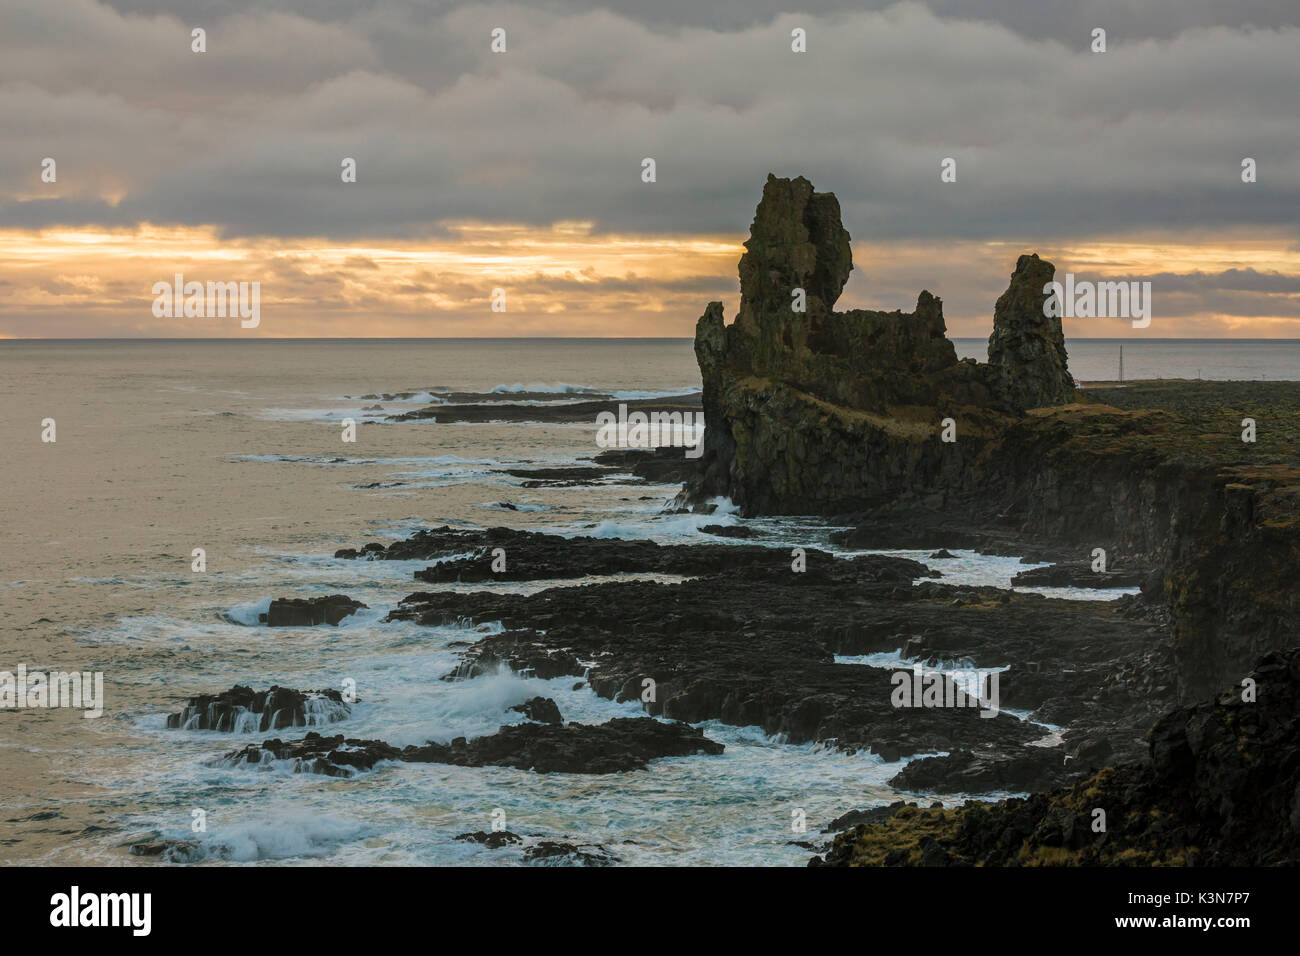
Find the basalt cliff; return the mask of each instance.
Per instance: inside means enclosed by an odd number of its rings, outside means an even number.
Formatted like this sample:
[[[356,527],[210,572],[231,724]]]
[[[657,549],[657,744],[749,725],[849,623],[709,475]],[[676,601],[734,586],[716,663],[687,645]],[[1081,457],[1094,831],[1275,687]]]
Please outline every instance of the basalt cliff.
[[[1101,548],[1110,567],[1139,575],[1149,613],[1168,627],[1177,698],[1189,704],[1245,676],[1263,654],[1300,643],[1300,455],[1300,394],[1294,383],[1142,383],[1123,388],[1074,388],[1060,322],[1044,309],[1054,266],[1035,255],[1020,255],[1007,289],[995,303],[987,363],[959,359],[946,333],[941,300],[923,290],[912,313],[832,310],[853,268],[850,247],[834,194],[816,192],[807,179],[768,177],[739,266],[742,300],[735,322],[726,325],[720,303],[710,303],[697,326],[695,349],[702,375],[706,436],[700,470],[683,491],[681,504],[705,509],[713,496],[727,496],[746,514],[815,514],[852,528],[832,539],[853,547],[967,547],[1085,564]]]

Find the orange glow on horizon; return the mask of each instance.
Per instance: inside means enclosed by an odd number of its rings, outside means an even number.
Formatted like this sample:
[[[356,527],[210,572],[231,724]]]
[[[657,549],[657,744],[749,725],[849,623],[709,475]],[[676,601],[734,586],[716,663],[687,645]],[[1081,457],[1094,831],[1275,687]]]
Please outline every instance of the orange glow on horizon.
[[[598,234],[588,222],[560,222],[544,227],[505,223],[459,222],[445,224],[445,236],[427,239],[223,238],[213,226],[167,226],[145,223],[129,229],[57,228],[40,231],[0,229],[0,337],[192,336],[343,337],[570,335],[619,337],[690,336],[706,302],[720,298],[730,320],[739,299],[736,266],[743,249],[741,236]],[[838,308],[910,308],[922,286],[944,296],[950,335],[988,335],[993,301],[1004,287],[1018,253],[1035,249],[1064,271],[1096,278],[1248,270],[1300,278],[1300,255],[1286,237],[1254,234],[1179,237],[1149,234],[1127,240],[1046,246],[1014,242],[913,240],[853,244],[857,269]],[[1161,337],[1300,337],[1300,310],[1294,293],[1252,293],[1256,313],[1277,302],[1276,314],[1236,314],[1186,296],[1165,299],[1174,306],[1149,333]],[[180,272],[187,281],[260,282],[263,322],[257,330],[244,330],[224,319],[155,319],[151,286]],[[1083,328],[1067,323],[1067,336],[1115,334],[1120,325]],[[492,289],[506,289],[507,311],[491,311]]]

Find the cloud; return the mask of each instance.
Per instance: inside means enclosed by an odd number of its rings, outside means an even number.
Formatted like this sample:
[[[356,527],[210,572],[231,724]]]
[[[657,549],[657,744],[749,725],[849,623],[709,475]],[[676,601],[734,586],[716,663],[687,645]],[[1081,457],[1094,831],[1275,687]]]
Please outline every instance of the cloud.
[[[469,219],[543,225],[567,218],[591,221],[599,231],[744,233],[766,173],[803,174],[840,196],[854,238],[1106,237],[1155,228],[1264,227],[1295,231],[1300,189],[1295,97],[1300,32],[1289,4],[1237,5],[1237,17],[1276,27],[1260,30],[1219,25],[1228,8],[1209,4],[1182,16],[1163,0],[1142,16],[1116,3],[1083,3],[1048,31],[1034,4],[905,4],[878,11],[823,4],[804,14],[746,14],[739,3],[708,25],[683,4],[658,17],[567,2],[539,8],[469,4],[440,13],[391,2],[357,13],[339,3],[274,13],[240,3],[175,15],[144,5],[51,0],[35,6],[2,0],[0,95],[7,135],[0,144],[0,222],[12,225],[163,223],[212,224],[229,236],[440,236],[448,221]],[[1126,19],[1147,28],[1112,27],[1108,53],[1091,54],[1086,23]],[[202,20],[208,31],[208,53],[189,52],[189,27]],[[788,35],[796,24],[808,30],[808,54],[791,53]],[[1239,164],[1246,155],[1259,160],[1259,183],[1242,184]],[[40,183],[39,160],[58,159],[59,183]],[[507,28],[508,53],[490,53],[489,30]],[[957,183],[939,184],[939,162],[957,159]],[[358,183],[340,182],[342,158],[358,160]],[[658,182],[641,183],[641,159],[656,158]]]

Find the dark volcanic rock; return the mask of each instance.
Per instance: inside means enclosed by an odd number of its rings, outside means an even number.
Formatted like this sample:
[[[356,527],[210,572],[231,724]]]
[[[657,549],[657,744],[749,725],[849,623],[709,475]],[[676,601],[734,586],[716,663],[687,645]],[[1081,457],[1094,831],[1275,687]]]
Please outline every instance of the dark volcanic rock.
[[[544,773],[582,773],[601,774],[643,769],[650,760],[663,757],[723,753],[724,746],[704,736],[702,731],[678,722],[666,722],[645,718],[616,718],[600,725],[569,724],[565,725],[529,724],[501,727],[496,734],[471,740],[458,738],[447,744],[430,743],[398,749],[381,741],[322,736],[312,731],[299,741],[268,740],[225,755],[223,762],[230,766],[269,765],[269,761],[292,761],[294,771],[344,777],[372,769],[381,760],[421,763],[442,763],[468,767],[501,766]]]
[[[404,760],[457,764],[461,766],[505,766],[542,773],[611,773],[644,768],[649,760],[662,757],[723,753],[723,745],[709,739],[699,730],[679,722],[667,723],[645,717],[641,718],[615,718],[601,725],[568,724],[563,726],[544,724],[526,724],[502,727],[497,734],[468,741],[459,737],[449,745],[429,744],[419,748],[407,748]]]
[[[524,862],[548,865],[565,865],[606,866],[621,862],[619,858],[611,854],[604,848],[598,845],[586,844],[574,844],[556,841],[541,841],[536,845],[527,848],[524,853]]]
[[[837,832],[866,823],[882,823],[888,820],[896,810],[908,804],[903,801],[896,801],[888,805],[865,809],[852,810],[838,817],[822,829],[822,832]]]
[[[277,738],[268,740],[259,745],[251,744],[241,750],[227,753],[220,761],[227,766],[260,766],[269,768],[274,761],[292,761],[294,772],[319,774],[335,777],[349,777],[358,772],[371,770],[381,760],[404,760],[402,751],[381,741],[352,738],[345,739],[342,735],[324,737],[315,732],[309,732],[302,740],[284,741]]]
[[[522,704],[509,708],[513,711],[522,713],[527,719],[541,723],[558,725],[563,723],[562,715],[555,701],[550,698],[544,698],[539,696],[531,699]]]
[[[275,686],[262,693],[241,685],[216,695],[201,695],[191,698],[182,712],[168,715],[166,726],[170,729],[246,732],[276,730],[288,727],[315,726],[344,719],[352,713],[350,704],[344,701],[340,692],[332,689],[303,691]]]
[[[881,555],[842,560],[810,551],[807,571],[794,573],[780,550],[762,562],[749,563],[747,545],[718,546],[720,564],[683,583],[619,582],[550,589],[532,595],[441,591],[412,594],[389,617],[428,624],[500,622],[506,630],[484,636],[469,649],[454,678],[471,678],[506,666],[546,678],[586,674],[595,693],[618,700],[641,700],[649,679],[655,688],[649,712],[694,723],[712,718],[739,725],[758,725],[793,742],[826,741],[847,750],[870,749],[888,759],[958,749],[981,753],[1000,748],[1000,758],[982,761],[980,788],[1018,790],[1026,785],[1025,762],[1041,759],[1056,766],[1055,784],[1078,775],[1062,748],[1031,748],[1047,731],[1006,714],[982,719],[975,708],[895,708],[891,670],[834,662],[834,656],[899,650],[906,658],[932,664],[969,660],[971,667],[994,668],[1013,662],[1001,680],[1001,706],[1034,711],[1066,727],[1066,744],[1072,748],[1090,734],[1108,740],[1118,755],[1140,753],[1140,735],[1170,701],[1173,689],[1159,678],[1168,669],[1168,647],[1156,624],[1118,614],[1108,603],[1063,601],[989,588],[953,588],[937,582],[910,583],[922,566]],[[584,549],[599,547],[600,539],[569,539],[570,561],[585,564]],[[953,764],[950,771],[971,783],[973,770]],[[706,547],[663,547],[665,557]],[[937,789],[960,790],[936,779],[929,782]]]
[[[1151,572],[1147,570],[1119,570],[1093,571],[1090,562],[1080,562],[1055,564],[1018,573],[1010,579],[1013,586],[1092,588],[1096,589],[1141,587]]]
[[[671,484],[685,482],[698,471],[698,457],[686,457],[687,448],[676,446],[662,446],[654,448],[609,449],[593,457],[594,465],[579,465],[552,467],[499,469],[500,473],[523,479],[522,488],[551,487],[567,487],[616,483],[624,484],[647,483]]]
[[[158,857],[174,863],[184,863],[196,861],[201,855],[200,847],[197,842],[184,840],[169,839],[132,844],[129,849],[130,855],[146,857]]]
[[[505,846],[522,843],[522,838],[507,830],[491,831],[493,832],[479,831],[457,835],[454,840],[477,843],[492,849],[499,849]]]
[[[261,621],[272,627],[304,627],[325,624],[335,626],[344,618],[368,606],[345,595],[338,594],[321,597],[302,599],[277,598],[271,602],[268,612],[259,616]]]
[[[868,821],[838,835],[824,862],[837,865],[922,864],[927,836],[957,863],[988,865],[1260,866],[1300,864],[1300,647],[1265,655],[1250,676],[1258,695],[1250,700],[1239,685],[1207,701],[1171,712],[1150,729],[1147,761],[1107,768],[1067,788],[987,805],[972,803],[955,810],[904,808],[883,821]],[[1095,828],[1099,810],[1105,812],[1105,831]]]
[[[501,469],[501,473],[520,478],[529,479],[523,482],[523,488],[546,487],[562,487],[595,484],[611,475],[611,469],[591,466],[565,466],[563,467],[520,469]]]
[[[1058,786],[1063,776],[1064,755],[1058,748],[1026,747],[1011,756],[990,753],[976,754],[966,751],[959,751],[942,756],[924,757],[911,762],[888,782],[896,789],[912,792],[942,791],[976,794],[997,791],[1030,791]],[[1067,769],[1080,777],[1088,769],[1080,764]]]
[[[720,537],[743,539],[754,537],[756,533],[753,528],[742,525],[707,525],[697,529],[702,533]]]
[[[726,327],[720,303],[710,303],[697,326],[695,348],[703,380],[702,399],[707,427],[701,472],[690,482],[685,500],[697,503],[713,495],[727,494],[747,513],[827,513],[866,507],[903,489],[925,487],[963,463],[954,445],[962,443],[978,454],[973,438],[1007,415],[1019,415],[1030,396],[1039,404],[1060,404],[1072,393],[1048,387],[1062,376],[1069,386],[1059,319],[1032,318],[1028,284],[1052,267],[1026,255],[996,313],[992,365],[959,360],[946,332],[941,300],[922,290],[914,312],[832,311],[853,266],[835,195],[815,192],[808,180],[767,178],[739,267],[742,298],[735,324]],[[941,421],[949,416],[961,421],[958,443],[939,442]],[[807,308],[796,311],[801,292]]]
[[[392,559],[420,559],[451,558],[414,573],[415,579],[429,583],[562,579],[621,573],[704,574],[726,567],[735,572],[758,568],[791,567],[790,551],[766,547],[717,544],[691,545],[661,545],[652,541],[563,536],[501,528],[478,531],[445,527],[418,533],[385,549],[382,545],[367,545],[362,553],[350,549],[335,553],[340,557],[362,556]],[[859,568],[871,568],[875,580],[908,581],[932,573],[919,562],[896,558],[863,557]],[[811,564],[833,560],[828,553],[806,548],[806,560]],[[505,570],[493,571],[494,551],[499,548],[506,550]]]
[[[840,295],[852,268],[850,237],[841,224],[839,201],[831,193],[816,193],[806,178],[782,179],[769,175],[739,266],[742,292],[753,316],[768,312],[791,311],[792,289],[804,289],[812,312],[828,312]]]
[[[698,411],[700,407],[698,394],[671,397],[620,401],[605,399],[537,405],[533,404],[436,404],[391,417],[389,421],[435,420],[439,424],[454,423],[503,421],[512,422],[552,422],[591,423],[593,439],[597,430],[598,415],[603,411],[617,415],[619,404],[626,405],[629,411],[638,411],[646,413],[681,414]]]
[[[686,448],[674,446],[663,446],[652,449],[609,449],[596,455],[593,460],[599,465],[620,472],[629,472],[650,483],[671,484],[685,482],[695,474],[698,469],[699,459],[687,457]]]
[[[1074,398],[1073,378],[1069,373],[1059,308],[1054,316],[1044,314],[1049,294],[1043,290],[1054,278],[1054,265],[1033,254],[1020,256],[1008,288],[996,302],[994,312],[994,328],[989,340],[988,361],[994,389],[1016,408],[1021,410],[1068,403]]]

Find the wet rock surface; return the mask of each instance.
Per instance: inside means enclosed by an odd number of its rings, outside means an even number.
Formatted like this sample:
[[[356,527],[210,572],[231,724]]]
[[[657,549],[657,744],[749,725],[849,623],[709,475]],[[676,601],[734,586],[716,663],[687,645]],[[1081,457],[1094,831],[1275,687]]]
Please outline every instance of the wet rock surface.
[[[174,863],[190,863],[202,858],[203,854],[199,844],[195,841],[171,839],[161,839],[132,844],[129,848],[130,855],[158,859]]]
[[[537,845],[525,849],[524,862],[533,864],[552,865],[608,866],[622,861],[602,846],[593,844],[575,844],[559,841],[541,841]]]
[[[698,470],[698,457],[688,457],[688,451],[694,454],[692,449],[670,445],[651,449],[611,449],[598,453],[593,460],[600,466],[620,472],[628,472],[648,483],[659,484],[679,484],[688,480]]]
[[[617,864],[622,860],[600,844],[570,842],[565,840],[527,838],[508,831],[477,831],[456,836],[456,840],[478,844],[492,850],[522,847],[522,863],[547,866],[605,866]]]
[[[385,546],[374,542],[360,550],[346,549],[336,553],[336,557],[364,556],[373,559],[419,560],[445,559],[414,574],[414,579],[428,583],[564,579],[622,573],[692,575],[709,573],[725,566],[737,571],[790,562],[783,554],[766,547],[704,543],[688,547],[660,545],[654,541],[562,536],[497,527],[485,531],[447,528],[422,531],[405,540]],[[892,575],[892,580],[907,581],[930,572],[921,563],[899,559],[864,561],[863,567],[870,563],[877,575]],[[829,553],[807,549],[809,560],[829,560]],[[504,549],[504,569],[499,555],[494,553],[498,549]]]
[[[208,730],[231,732],[242,731],[246,732],[276,730],[292,727],[303,727],[346,719],[351,713],[351,704],[344,700],[340,692],[332,689],[303,691],[275,686],[266,691],[256,691],[249,687],[240,685],[215,695],[200,695],[190,698],[184,709],[167,717],[167,729]]]
[[[840,833],[824,859],[814,859],[815,864],[856,865],[955,865],[1119,865],[1236,866],[1300,863],[1300,648],[1265,655],[1250,675],[1258,695],[1246,700],[1240,685],[1204,702],[1172,711],[1151,727],[1146,760],[1109,767],[1070,786],[1030,797],[949,809],[893,806],[870,818],[846,820],[853,827]],[[1105,829],[1098,829],[1099,811],[1104,814]]]
[[[476,843],[485,846],[490,849],[496,849],[524,842],[520,836],[507,830],[491,831],[493,832],[479,831],[457,835],[455,840]]]
[[[275,738],[228,753],[219,761],[225,766],[236,767],[246,766],[271,768],[275,761],[289,761],[295,773],[311,773],[334,777],[349,777],[358,772],[371,770],[382,760],[402,760],[402,751],[381,741],[345,737],[341,735],[325,737],[316,732],[309,732],[303,739],[287,741]]]
[[[1055,564],[1018,573],[1010,579],[1013,586],[1034,587],[1066,587],[1099,589],[1112,588],[1140,588],[1151,574],[1150,569],[1128,570],[1113,569],[1102,571],[1094,570],[1089,562]]]
[[[448,745],[431,744],[408,750],[405,760],[456,764],[462,766],[503,766],[543,773],[611,773],[642,769],[655,758],[721,754],[725,748],[688,724],[643,718],[615,718],[600,725],[567,724],[562,726],[543,724],[526,724],[502,727],[495,735],[467,740],[459,737]]]
[[[545,468],[523,468],[501,469],[501,473],[523,479],[522,488],[551,487],[569,487],[606,484],[677,484],[687,481],[698,469],[698,456],[688,457],[689,448],[669,445],[652,448],[607,449],[591,457],[592,464]]]
[[[509,709],[523,714],[526,718],[535,722],[558,725],[563,723],[561,712],[555,701],[551,698],[535,697],[522,704],[515,706]]]
[[[976,794],[998,791],[1029,791],[1050,788],[1061,781],[1064,770],[1080,771],[1097,768],[1102,765],[1067,767],[1067,757],[1059,748],[1027,747],[1013,756],[992,752],[982,754],[962,751],[935,757],[924,757],[910,763],[889,781],[891,787],[908,792],[956,792]]]
[[[368,606],[341,593],[317,598],[279,598],[272,600],[267,613],[259,615],[260,621],[271,627],[305,627],[325,624],[336,626],[346,617]]]
[[[568,724],[562,726],[536,723],[501,727],[497,734],[473,739],[457,738],[449,744],[429,743],[396,748],[382,741],[307,734],[303,739],[292,741],[273,739],[226,754],[222,761],[227,766],[269,765],[273,761],[291,761],[293,771],[343,777],[371,770],[381,761],[451,764],[470,767],[499,766],[545,773],[580,773],[601,774],[644,769],[652,758],[722,754],[724,746],[706,737],[703,732],[686,724],[645,718],[615,718],[601,725]]]
[[[553,588],[529,595],[485,592],[416,592],[402,601],[388,618],[428,624],[501,622],[504,631],[486,635],[466,650],[463,664],[446,679],[471,679],[506,666],[544,679],[585,675],[595,693],[617,700],[643,700],[648,680],[654,687],[649,713],[692,723],[715,718],[735,725],[757,725],[794,743],[821,741],[849,750],[868,749],[888,759],[961,750],[969,757],[925,765],[914,771],[916,790],[987,792],[1067,780],[1095,768],[1096,745],[1067,760],[1069,749],[1099,738],[1116,754],[1139,754],[1143,732],[1172,700],[1172,688],[1154,665],[1169,652],[1158,624],[1125,610],[1140,607],[1140,598],[1111,603],[1056,600],[994,588],[963,588],[925,580],[926,566],[906,559],[875,554],[846,559],[806,550],[806,571],[794,572],[790,552],[751,545],[655,546],[653,571],[693,574],[680,582],[628,581]],[[960,665],[991,670],[1011,665],[1000,677],[1000,707],[1034,712],[1034,718],[1063,726],[1062,741],[1036,748],[1049,731],[1006,713],[981,718],[979,707],[894,707],[895,672]],[[610,542],[603,539],[565,539],[563,561],[579,569],[592,565]],[[900,653],[897,669],[835,662],[835,655]],[[538,562],[535,573],[549,578],[556,569]],[[529,536],[511,532],[526,555]],[[476,532],[484,540],[499,540],[499,531]],[[1051,649],[1044,648],[1043,634],[1055,635]],[[460,536],[457,548],[474,539]]]
[[[700,401],[697,393],[671,397],[619,401],[612,398],[591,399],[584,395],[580,401],[549,401],[545,404],[511,404],[507,402],[474,404],[435,404],[392,416],[389,421],[409,421],[432,420],[439,424],[495,422],[591,423],[594,442],[599,413],[608,412],[617,415],[621,404],[630,412],[637,411],[647,414],[681,414],[700,411]],[[522,401],[518,396],[496,395],[496,399],[513,398]]]

